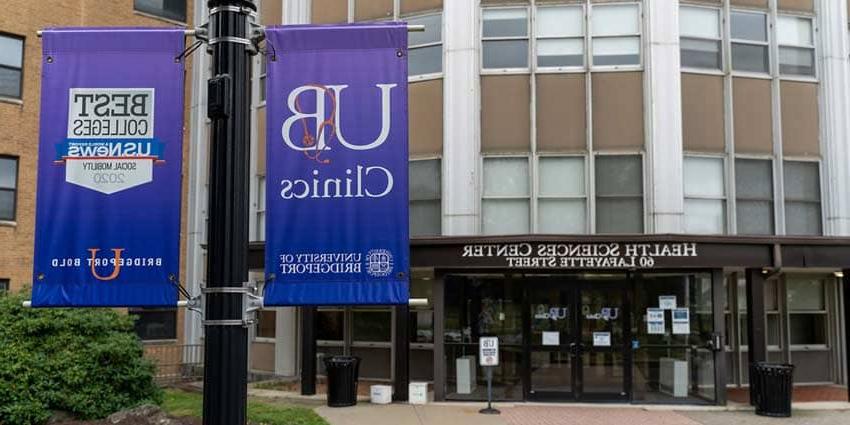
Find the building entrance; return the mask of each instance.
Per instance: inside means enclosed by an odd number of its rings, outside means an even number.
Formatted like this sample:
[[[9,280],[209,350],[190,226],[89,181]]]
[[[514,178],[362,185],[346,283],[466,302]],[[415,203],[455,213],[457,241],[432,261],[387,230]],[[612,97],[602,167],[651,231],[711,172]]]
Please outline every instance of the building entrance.
[[[627,280],[625,276],[603,277],[588,279],[577,276],[560,276],[562,277],[540,279],[527,287],[528,293],[527,348],[530,364],[527,369],[528,399],[546,401],[629,401],[631,366],[631,330]]]

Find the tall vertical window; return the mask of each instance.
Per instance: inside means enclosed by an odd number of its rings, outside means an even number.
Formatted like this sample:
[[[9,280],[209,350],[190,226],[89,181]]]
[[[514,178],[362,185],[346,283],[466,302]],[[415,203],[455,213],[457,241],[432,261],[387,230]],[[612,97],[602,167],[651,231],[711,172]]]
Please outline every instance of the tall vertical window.
[[[482,216],[483,222],[482,229],[484,234],[521,234],[528,233],[530,229],[530,216],[529,163],[527,157],[491,157],[484,159],[484,173],[482,208]]]
[[[596,205],[596,233],[642,233],[644,223],[642,157],[637,155],[598,155],[595,159]]]
[[[10,280],[8,279],[0,279],[0,295],[5,295],[3,294],[9,293],[8,292],[10,288]]]
[[[767,28],[767,14],[756,12],[731,11],[732,69],[738,71],[768,73],[770,68],[769,64]]]
[[[828,315],[825,293],[824,280],[816,278],[807,278],[803,276],[788,275],[786,280],[789,317],[789,335],[791,345],[828,345],[827,319]]]
[[[267,71],[267,64],[268,58],[266,54],[261,54],[260,57],[259,87],[259,99],[262,104],[266,101],[266,93]]]
[[[774,234],[774,202],[772,172],[772,165],[770,160],[747,159],[735,159],[736,204],[737,234]]]
[[[0,33],[0,97],[20,99],[22,96],[22,74],[24,43],[24,39],[20,37]]]
[[[567,234],[582,234],[587,232],[585,166],[585,157],[540,157],[539,163],[538,208],[538,233]]]
[[[14,221],[16,217],[16,199],[17,187],[18,159],[11,157],[0,157],[0,220]]]
[[[528,31],[528,10],[524,8],[488,8],[482,10],[482,65],[484,69],[505,68],[528,68]]]
[[[725,233],[725,185],[723,159],[719,158],[697,157],[684,157],[684,193],[685,229],[687,233],[704,234],[720,234]]]
[[[442,215],[441,208],[441,162],[438,158],[429,160],[413,160],[409,162],[409,196],[410,236],[440,236]]]
[[[820,194],[820,180],[817,162],[784,161],[784,179],[786,234],[791,235],[822,235],[822,228]]]
[[[256,217],[257,221],[256,226],[256,240],[260,241],[265,240],[265,227],[266,219],[265,215],[266,209],[266,181],[265,176],[258,176],[257,195],[257,206]],[[263,144],[265,141],[261,141]]]
[[[409,57],[408,64],[410,76],[439,73],[442,72],[442,14],[426,15],[406,18],[408,23],[414,25],[424,25],[426,31],[422,32],[408,32]]]
[[[777,24],[777,35],[779,47],[779,58],[780,74],[787,75],[815,76],[815,50],[812,18],[792,16],[779,16]]]
[[[537,9],[536,22],[536,54],[538,67],[584,67],[584,14],[582,6],[557,6],[555,7],[541,7]]]
[[[159,17],[181,22],[186,22],[186,0],[134,0],[134,9],[138,11],[150,14]]]
[[[680,11],[680,24],[681,66],[687,68],[721,69],[721,22],[719,9],[701,7],[681,6]]]
[[[615,5],[593,5],[591,14],[592,48],[592,62],[594,66],[640,65],[640,21],[639,6],[635,4],[617,4]]]
[[[272,339],[276,337],[276,311],[271,309],[267,310],[264,309],[257,312],[256,334],[256,338],[267,338]]]

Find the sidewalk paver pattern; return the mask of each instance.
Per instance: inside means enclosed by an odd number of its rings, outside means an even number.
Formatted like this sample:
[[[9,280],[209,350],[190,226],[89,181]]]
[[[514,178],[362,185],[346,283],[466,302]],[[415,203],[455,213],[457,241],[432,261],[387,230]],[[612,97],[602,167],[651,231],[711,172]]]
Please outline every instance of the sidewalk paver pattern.
[[[701,424],[679,413],[670,411],[649,411],[633,408],[613,408],[555,407],[533,406],[525,407],[521,406],[502,410],[508,425],[606,425],[610,424],[627,425],[698,425]]]

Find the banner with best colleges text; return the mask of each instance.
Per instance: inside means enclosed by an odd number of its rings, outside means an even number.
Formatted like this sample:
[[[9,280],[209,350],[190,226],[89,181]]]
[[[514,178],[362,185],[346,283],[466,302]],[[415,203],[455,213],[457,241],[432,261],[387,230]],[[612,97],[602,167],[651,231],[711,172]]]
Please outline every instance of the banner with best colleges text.
[[[36,307],[93,306],[176,306],[179,263],[182,146],[184,101],[184,63],[176,59],[184,49],[183,29],[99,28],[57,28],[43,31],[42,85],[32,305]]]
[[[405,23],[373,23],[371,24],[269,27],[265,32],[269,47],[267,97],[266,272],[265,305],[312,305],[407,304],[409,295],[407,52],[407,28]]]

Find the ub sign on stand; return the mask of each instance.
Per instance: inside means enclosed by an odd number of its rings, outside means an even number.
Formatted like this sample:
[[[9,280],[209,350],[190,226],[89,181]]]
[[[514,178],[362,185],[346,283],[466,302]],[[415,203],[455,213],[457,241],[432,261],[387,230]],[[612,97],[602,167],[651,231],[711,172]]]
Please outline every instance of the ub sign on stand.
[[[184,49],[184,34],[182,29],[76,28],[45,30],[43,35],[42,89],[32,306],[38,307],[97,306],[175,306],[177,302],[176,278],[179,274],[179,256],[183,122],[184,64],[174,60]]]
[[[480,366],[499,366],[499,346],[498,337],[479,337],[479,360]]]
[[[265,305],[407,304],[408,300],[409,259],[408,218],[407,27],[402,23],[367,24],[330,26],[292,26],[267,28],[266,39],[272,47],[268,61],[267,102],[269,106],[267,127],[266,270]]]

